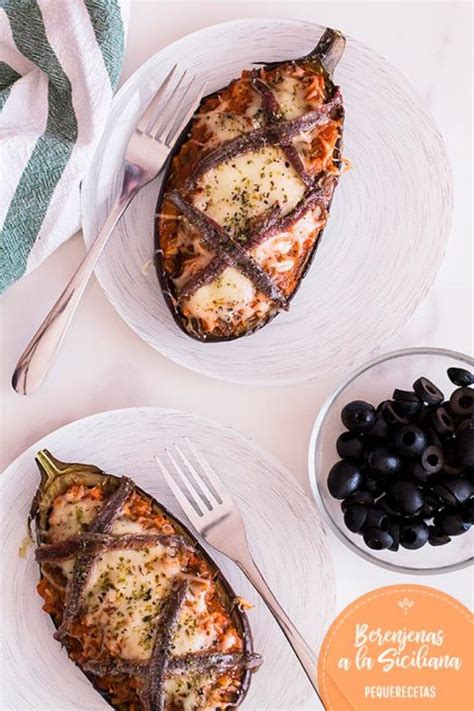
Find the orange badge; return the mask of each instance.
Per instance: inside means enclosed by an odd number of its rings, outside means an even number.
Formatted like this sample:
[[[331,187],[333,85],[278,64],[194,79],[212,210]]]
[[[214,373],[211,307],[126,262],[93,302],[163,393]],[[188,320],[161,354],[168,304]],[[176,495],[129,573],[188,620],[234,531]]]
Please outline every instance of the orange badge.
[[[318,672],[319,687],[328,711],[472,711],[474,707],[474,658],[473,615],[459,602],[445,593],[425,586],[408,584],[383,587],[361,597],[346,608],[333,623],[323,643],[319,659]]]

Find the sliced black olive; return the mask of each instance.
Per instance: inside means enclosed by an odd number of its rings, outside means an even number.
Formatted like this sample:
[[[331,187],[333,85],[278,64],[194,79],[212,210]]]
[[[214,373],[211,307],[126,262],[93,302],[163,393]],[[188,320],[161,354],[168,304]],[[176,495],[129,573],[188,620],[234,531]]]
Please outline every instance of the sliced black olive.
[[[349,506],[357,503],[363,504],[370,505],[374,503],[374,498],[370,492],[361,490],[362,491],[358,491],[346,498],[344,500],[341,504],[341,508],[344,513]]]
[[[452,367],[447,369],[447,374],[449,378],[454,385],[461,386],[468,386],[474,384],[474,374],[466,370],[461,368]]]
[[[392,517],[397,515],[398,511],[395,510],[391,504],[390,499],[386,494],[377,500],[377,506],[386,511],[389,516]]]
[[[397,403],[388,400],[384,402],[382,406],[380,411],[383,416],[389,425],[405,425],[410,424],[410,417],[398,411],[397,407]]]
[[[471,416],[461,420],[458,424],[456,429],[456,433],[458,434],[466,430],[474,430],[474,417]]]
[[[390,527],[390,518],[385,510],[377,506],[372,506],[368,508],[367,516],[363,526],[366,528],[377,528],[386,531],[388,531]]]
[[[413,382],[413,389],[420,399],[424,402],[435,405],[443,402],[444,396],[442,392],[427,378],[422,377]]]
[[[418,402],[398,401],[393,403],[393,407],[397,414],[401,417],[405,419],[413,420],[420,412],[422,408],[422,403]]]
[[[390,503],[395,511],[407,516],[416,515],[421,509],[424,503],[424,498],[422,493],[416,484],[410,481],[400,480],[391,484],[387,491]]]
[[[394,401],[409,402],[421,404],[420,398],[418,396],[415,392],[398,389],[396,388],[393,392],[392,397]]]
[[[451,536],[461,535],[470,529],[470,524],[464,521],[462,513],[453,509],[445,509],[434,516],[434,526],[441,532]]]
[[[391,525],[389,530],[389,534],[391,535],[393,542],[389,549],[389,550],[393,551],[397,551],[399,549],[400,541],[400,524],[398,521],[394,521]]]
[[[418,549],[425,545],[429,537],[429,532],[428,527],[423,521],[407,524],[401,524],[400,535],[400,544],[405,548],[412,550]]]
[[[474,524],[474,499],[470,499],[463,507],[462,512],[463,521],[470,524]]]
[[[467,387],[460,387],[451,394],[449,402],[451,411],[455,414],[465,417],[474,414],[474,390]]]
[[[346,459],[354,461],[361,461],[364,455],[364,445],[360,436],[352,432],[345,432],[338,436],[336,443],[337,454],[343,459]]]
[[[348,507],[344,515],[344,523],[349,530],[355,533],[361,531],[365,524],[368,516],[368,507],[364,504],[355,504]]]
[[[443,467],[444,461],[444,457],[442,449],[438,446],[434,445],[431,445],[425,449],[421,457],[421,464],[424,469],[428,472],[432,474],[439,472]]]
[[[467,429],[467,428],[457,433],[457,451],[459,464],[464,467],[474,467],[474,429]]]
[[[411,457],[421,454],[427,445],[426,435],[421,428],[413,425],[409,425],[401,428],[395,436],[394,443],[396,449],[401,455]]]
[[[421,510],[421,516],[425,519],[431,519],[439,510],[443,508],[443,503],[434,493],[426,495],[424,504]]]
[[[425,434],[429,445],[434,445],[440,447],[442,446],[442,442],[439,435],[433,427],[429,426],[424,428]]]
[[[455,506],[467,502],[474,492],[474,489],[471,483],[465,479],[452,477],[445,477],[442,481],[435,485],[433,489],[434,493],[444,502],[449,506]]]
[[[433,546],[437,546],[444,545],[450,542],[451,538],[448,535],[437,530],[435,526],[429,526],[429,537],[428,542]]]
[[[352,432],[366,432],[371,429],[375,421],[375,410],[373,406],[365,401],[355,400],[345,405],[341,413],[341,419],[345,427]]]
[[[431,478],[432,474],[424,469],[419,462],[408,462],[403,471],[413,478],[417,483],[422,485],[426,484],[429,480]]]
[[[432,415],[431,420],[432,425],[437,434],[441,437],[447,436],[453,433],[455,429],[455,424],[453,419],[446,409],[441,406],[436,409]]]
[[[378,439],[384,439],[388,438],[390,430],[389,424],[380,412],[376,417],[374,424],[367,434],[371,437]]]
[[[329,473],[328,478],[328,488],[332,496],[338,499],[344,499],[355,492],[361,487],[362,481],[362,475],[360,469],[353,463],[342,460],[334,464]]]
[[[451,476],[459,476],[462,472],[462,468],[456,464],[455,463],[447,462],[445,460],[445,462],[443,466],[443,472],[448,475]]]
[[[372,471],[382,474],[392,474],[398,471],[401,465],[401,460],[396,454],[384,447],[376,447],[369,452],[367,460],[369,466]]]
[[[376,550],[381,550],[389,548],[393,544],[393,540],[390,534],[386,531],[379,529],[375,528],[371,528],[365,530],[363,534],[364,541],[369,548]]]
[[[365,476],[365,480],[364,484],[366,489],[375,497],[379,496],[385,492],[387,484],[387,479],[386,475],[381,474],[374,472],[370,472]]]

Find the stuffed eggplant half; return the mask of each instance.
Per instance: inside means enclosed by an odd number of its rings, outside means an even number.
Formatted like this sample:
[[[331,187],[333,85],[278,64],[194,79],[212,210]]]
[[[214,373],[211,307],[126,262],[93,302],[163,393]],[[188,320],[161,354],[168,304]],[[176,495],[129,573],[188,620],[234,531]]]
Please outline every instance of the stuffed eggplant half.
[[[155,228],[155,265],[164,296],[177,323],[187,334],[201,341],[231,340],[251,333],[265,325],[281,310],[286,310],[311,262],[328,218],[329,208],[342,165],[341,153],[344,112],[340,89],[332,81],[332,73],[344,50],[346,39],[338,32],[327,28],[315,49],[305,57],[248,70],[222,90],[203,99],[195,116],[174,149],[158,200]]]
[[[57,629],[55,636],[98,691],[114,709],[134,711],[185,711],[235,708],[241,703],[249,687],[252,671],[260,666],[261,658],[253,653],[250,629],[240,603],[220,571],[189,531],[151,497],[135,486],[131,479],[106,474],[95,466],[61,463],[44,449],[35,458],[41,472],[41,482],[32,504],[29,522],[35,521],[37,545],[36,554],[41,573],[38,591]]]

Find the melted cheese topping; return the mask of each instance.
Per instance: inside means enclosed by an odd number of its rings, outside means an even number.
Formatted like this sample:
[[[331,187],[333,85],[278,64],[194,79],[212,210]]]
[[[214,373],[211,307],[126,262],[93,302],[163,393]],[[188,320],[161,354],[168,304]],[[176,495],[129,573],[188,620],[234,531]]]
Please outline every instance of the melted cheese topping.
[[[283,273],[292,269],[298,263],[304,248],[306,242],[312,233],[319,230],[324,224],[324,220],[319,217],[316,210],[312,210],[308,212],[285,233],[281,233],[263,242],[252,250],[252,254],[260,265],[265,267],[267,271],[272,272]]]
[[[198,192],[193,197],[193,203],[234,236],[245,231],[250,220],[256,218],[271,206],[278,204],[283,215],[291,211],[302,197],[305,191],[304,184],[288,161],[280,148],[268,146],[259,151],[243,154],[227,161],[210,170],[198,180]]]
[[[300,78],[286,74],[281,77],[280,81],[272,84],[271,89],[280,107],[281,113],[285,119],[292,119],[304,115],[311,108],[308,104],[306,97],[306,89]]]
[[[55,499],[52,513],[49,520],[50,528],[49,541],[54,542],[59,541],[82,532],[86,526],[94,520],[98,512],[102,506],[104,502],[93,497],[89,490],[82,487],[75,487],[62,496]]]
[[[123,550],[107,551],[98,558],[87,584],[85,592],[85,622],[87,626],[100,628],[103,636],[102,645],[112,654],[128,659],[146,660],[150,655],[153,642],[156,619],[161,604],[172,589],[172,578],[178,574],[182,565],[181,556],[170,557],[170,550],[160,545],[142,550]]]

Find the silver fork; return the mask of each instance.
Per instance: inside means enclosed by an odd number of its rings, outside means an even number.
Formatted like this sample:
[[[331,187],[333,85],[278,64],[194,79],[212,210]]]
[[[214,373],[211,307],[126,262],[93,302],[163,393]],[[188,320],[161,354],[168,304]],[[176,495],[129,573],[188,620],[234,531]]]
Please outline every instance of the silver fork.
[[[196,75],[188,82],[182,98],[177,100],[179,88],[186,85],[187,70],[182,73],[179,80],[171,87],[170,82],[176,70],[176,64],[169,72],[148,105],[129,140],[124,156],[124,175],[120,194],[116,199],[106,220],[86,255],[61,295],[45,318],[17,363],[12,379],[13,388],[22,395],[30,394],[42,383],[65,336],[95,266],[113,230],[139,190],[156,177],[164,166],[174,143],[196,109],[205,91],[206,83],[196,83]],[[168,84],[171,88],[168,97],[164,100]],[[186,109],[184,117],[179,121],[177,117]],[[191,100],[186,98],[192,89]]]
[[[302,636],[283,609],[262,575],[250,552],[244,523],[239,510],[223,483],[193,444],[185,437],[185,442],[202,472],[202,476],[179,445],[174,445],[175,454],[166,451],[176,474],[172,474],[158,457],[155,458],[166,481],[190,522],[202,538],[217,550],[224,554],[234,561],[260,594],[290,644],[324,708],[316,683],[316,657]],[[189,499],[182,490],[176,479],[179,479],[187,491]],[[204,477],[209,481],[214,491],[207,485]]]

